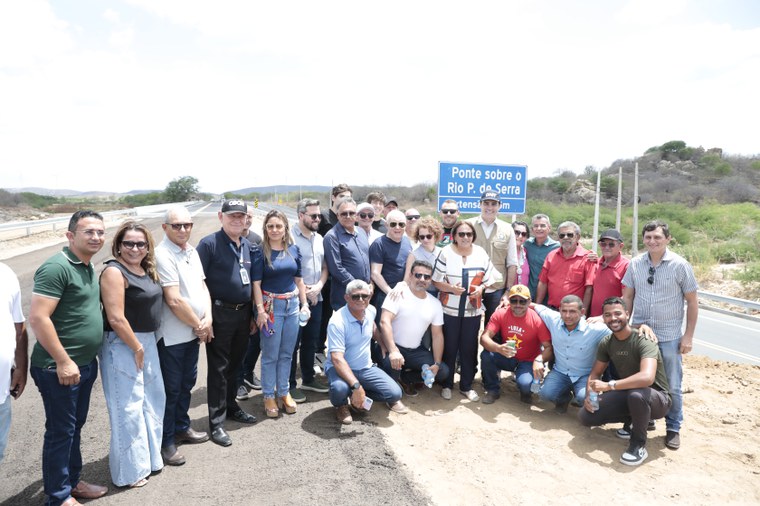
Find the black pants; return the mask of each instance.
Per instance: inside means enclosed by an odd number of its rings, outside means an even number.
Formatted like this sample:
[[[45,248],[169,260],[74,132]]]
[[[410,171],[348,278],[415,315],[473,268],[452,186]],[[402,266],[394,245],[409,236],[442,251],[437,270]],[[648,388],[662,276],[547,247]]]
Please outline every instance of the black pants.
[[[477,370],[478,333],[481,321],[481,316],[457,317],[444,314],[444,323],[443,327],[444,341],[443,361],[449,370],[449,377],[442,383],[445,388],[453,388],[453,383],[456,366],[457,353],[461,359],[460,390],[465,392],[470,390]]]
[[[578,412],[578,417],[581,424],[588,427],[601,425],[614,422],[631,423],[631,441],[645,445],[647,438],[647,426],[649,421],[664,417],[670,409],[671,403],[669,396],[665,393],[649,387],[636,389],[608,391],[599,396],[599,409],[593,413],[588,412],[583,406]]]
[[[237,383],[236,378],[247,348],[249,338],[251,315],[251,306],[247,305],[239,310],[230,309],[214,305],[212,307],[214,338],[206,347],[208,369],[207,376],[209,424],[212,431],[223,424],[226,419],[227,412],[233,412],[239,409],[236,400]]]

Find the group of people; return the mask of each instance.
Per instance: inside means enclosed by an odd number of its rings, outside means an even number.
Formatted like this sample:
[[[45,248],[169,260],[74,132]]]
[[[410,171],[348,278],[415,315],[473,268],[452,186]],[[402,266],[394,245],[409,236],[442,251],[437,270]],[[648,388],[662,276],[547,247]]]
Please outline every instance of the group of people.
[[[112,240],[111,255],[99,279],[91,260],[106,242],[102,215],[80,210],[71,217],[64,250],[48,260],[35,273],[30,319],[36,338],[29,369],[42,397],[47,416],[42,469],[48,503],[70,505],[105,494],[108,488],[81,481],[80,431],[86,419],[92,386],[100,369],[111,425],[110,471],[115,486],[143,487],[152,471],[186,462],[177,445],[211,441],[224,447],[233,443],[224,426],[228,418],[249,425],[258,420],[238,404],[253,389],[262,389],[266,417],[296,413],[305,391],[328,393],[339,422],[346,424],[378,400],[397,413],[409,412],[401,397],[417,395],[417,390],[438,382],[443,399],[451,399],[457,371],[461,395],[473,403],[481,399],[473,384],[480,363],[485,404],[495,403],[501,394],[501,371],[513,372],[522,401],[531,403],[534,392],[564,413],[571,402],[580,406],[579,419],[585,425],[623,422],[616,434],[631,441],[620,462],[636,466],[646,458],[646,432],[656,418],[666,417],[666,447],[678,449],[683,418],[681,394],[681,354],[690,352],[697,315],[696,283],[690,264],[667,248],[671,236],[667,224],[656,221],[644,226],[643,237],[647,252],[629,262],[621,253],[624,241],[616,229],[601,233],[599,257],[580,246],[580,228],[574,222],[562,222],[554,241],[549,217],[538,213],[529,223],[499,221],[500,195],[490,189],[482,194],[480,215],[461,221],[456,201],[443,201],[438,219],[398,207],[398,201],[374,191],[359,205],[345,184],[332,188],[330,208],[321,210],[318,199],[301,199],[294,224],[277,209],[265,214],[260,236],[251,230],[251,211],[243,200],[226,200],[219,211],[220,230],[201,239],[195,248],[189,243],[193,220],[184,206],[171,207],[164,216],[164,238],[157,245],[147,227],[131,219],[121,224]],[[3,266],[4,290],[9,305],[0,355],[0,370],[9,373],[0,393],[0,459],[9,427],[10,397],[22,394],[27,376],[27,339],[15,275]],[[207,347],[209,433],[193,430],[188,414],[201,342]],[[326,348],[325,383],[315,376],[315,354]],[[252,370],[261,356],[261,381]],[[680,331],[686,302],[686,331]],[[300,363],[301,385],[295,378]]]

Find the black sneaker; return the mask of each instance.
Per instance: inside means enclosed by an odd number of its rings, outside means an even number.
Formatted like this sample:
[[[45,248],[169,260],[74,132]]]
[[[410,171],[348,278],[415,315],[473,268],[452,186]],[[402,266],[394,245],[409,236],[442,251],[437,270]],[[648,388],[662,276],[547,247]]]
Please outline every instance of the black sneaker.
[[[245,379],[244,380],[244,384],[249,388],[255,390],[260,390],[262,389],[260,381],[256,374],[254,373],[251,380]]]
[[[244,385],[240,385],[238,388],[236,395],[236,399],[239,400],[244,400],[249,399],[250,395],[248,388]]]
[[[633,466],[637,466],[643,463],[646,458],[648,457],[648,453],[645,447],[638,444],[631,443],[628,449],[621,455],[620,460],[621,463],[626,465]]]
[[[666,430],[665,446],[672,450],[678,450],[680,447],[680,436],[678,432],[668,430],[667,432]]]
[[[656,430],[656,424],[655,420],[650,420],[648,423],[647,427],[647,431],[652,431]]]
[[[564,402],[559,402],[555,403],[555,413],[559,414],[563,414],[567,412],[570,401],[562,401]]]
[[[622,428],[618,429],[616,432],[616,436],[619,438],[626,440],[630,440],[631,434],[631,427],[629,423],[625,423]]]
[[[403,382],[399,382],[405,395],[411,397],[415,397],[419,394],[414,384],[408,384]]]

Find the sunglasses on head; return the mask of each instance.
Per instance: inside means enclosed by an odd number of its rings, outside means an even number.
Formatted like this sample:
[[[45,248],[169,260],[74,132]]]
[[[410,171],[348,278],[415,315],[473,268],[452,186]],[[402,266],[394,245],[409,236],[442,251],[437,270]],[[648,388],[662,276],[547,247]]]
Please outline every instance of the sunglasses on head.
[[[434,237],[433,234],[421,234],[418,236],[420,240],[428,240],[433,238]]]
[[[429,280],[433,277],[431,276],[433,275],[416,272],[417,273],[413,273],[413,274],[416,279],[423,280]]]
[[[569,238],[573,238],[575,237],[575,233],[559,233],[558,236],[559,239]]]
[[[404,222],[389,222],[388,224],[389,228],[404,228],[406,225],[406,223]]]
[[[362,300],[362,301],[370,299],[370,295],[365,293],[355,293],[350,296],[353,301],[357,301]]]
[[[193,223],[165,223],[168,225],[175,231],[179,231],[184,228],[186,230],[191,230],[193,227]]]
[[[457,213],[458,211],[454,209],[442,209],[441,212],[443,214],[449,214],[453,215]]]
[[[652,285],[654,281],[655,268],[654,267],[650,267],[648,273],[649,273],[649,277],[647,279],[648,284]]]
[[[357,215],[362,219],[374,219],[374,213],[367,213],[361,212]]]
[[[355,211],[347,211],[339,213],[339,216],[343,218],[353,217],[357,214],[356,213]]]
[[[473,236],[473,232],[457,232],[457,236],[461,238],[471,237]]]
[[[140,250],[142,250],[146,248],[148,244],[147,242],[143,241],[136,241],[138,242],[127,240],[123,240],[121,243],[123,247],[124,247],[128,249],[132,249],[136,247]]]
[[[516,298],[511,298],[509,299],[509,303],[515,305],[527,305],[528,303],[529,302],[525,299],[519,298],[514,297]]]

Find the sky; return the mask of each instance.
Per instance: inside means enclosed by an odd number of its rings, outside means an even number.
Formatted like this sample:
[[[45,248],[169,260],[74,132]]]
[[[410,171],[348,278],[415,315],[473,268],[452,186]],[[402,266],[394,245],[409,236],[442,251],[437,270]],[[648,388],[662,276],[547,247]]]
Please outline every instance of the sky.
[[[149,0],[0,0],[0,188],[36,187],[113,192],[164,188],[171,180],[185,176],[197,177],[201,191],[217,193],[251,186],[333,184],[370,185],[436,183],[439,162],[527,165],[529,178],[610,166],[616,160],[641,155],[647,148],[680,139],[691,146],[720,147],[727,153],[750,156],[760,154],[760,99],[760,3],[755,0],[644,0],[358,1]]]

